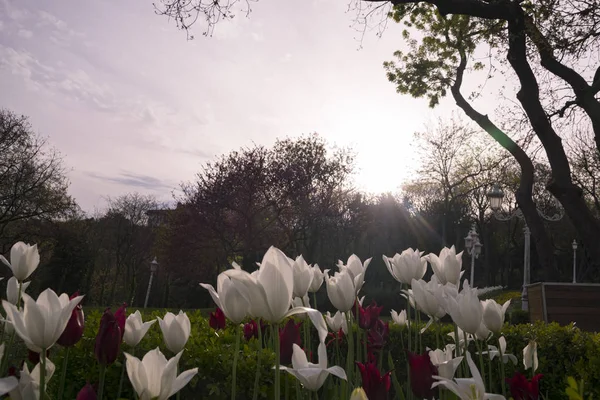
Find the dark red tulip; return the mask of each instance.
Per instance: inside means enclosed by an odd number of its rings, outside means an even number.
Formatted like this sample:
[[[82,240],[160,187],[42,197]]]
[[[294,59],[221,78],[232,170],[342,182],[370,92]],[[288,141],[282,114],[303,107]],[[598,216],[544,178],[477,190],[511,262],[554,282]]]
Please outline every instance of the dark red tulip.
[[[74,345],[80,340],[83,335],[84,329],[84,313],[80,302],[75,308],[72,312],[71,316],[67,325],[65,329],[62,334],[56,342],[62,346],[69,347]],[[77,290],[70,298],[71,300],[76,297],[79,296],[79,292]]]
[[[40,353],[35,352],[31,350],[28,350],[28,361],[32,363],[34,365],[38,364],[40,361]],[[49,357],[50,353],[50,350],[47,350],[46,353],[46,357]]]
[[[114,316],[116,319],[118,324],[121,331],[121,341],[122,339],[125,331],[125,327],[127,315],[126,309],[127,305],[126,303],[123,303],[121,307],[115,312]]]
[[[258,338],[258,327],[256,321],[252,320],[251,321],[245,324],[244,325],[243,330],[244,338],[248,341],[253,338]]]
[[[341,327],[337,333],[335,333],[331,332],[327,334],[332,338],[325,344],[328,348],[331,344],[336,342],[341,345],[345,336],[345,335],[342,328]]]
[[[357,362],[356,363],[361,373],[362,381],[362,387],[366,394],[369,400],[387,400],[391,382],[390,376],[391,370],[382,376],[374,361],[369,362],[364,364]]]
[[[359,326],[363,329],[368,330],[374,327],[376,323],[383,308],[383,306],[377,307],[377,303],[373,300],[368,307],[364,308],[361,306],[359,306]]]
[[[226,320],[225,315],[221,309],[217,307],[215,311],[215,312],[210,313],[209,322],[210,327],[214,329],[214,330],[225,329],[226,325]]]
[[[88,383],[81,389],[76,398],[76,400],[96,400],[97,398],[96,390],[94,388],[90,383]]]
[[[389,323],[385,322],[377,318],[375,325],[369,330],[367,334],[368,344],[369,351],[381,351],[386,344],[388,340],[389,336]]]
[[[431,362],[428,352],[420,355],[408,352],[411,388],[414,395],[420,398],[427,399],[431,399],[434,395],[435,390],[431,388],[433,383],[435,382],[434,375],[438,375],[438,369]]]
[[[292,356],[293,352],[293,344],[298,344],[296,345],[301,346],[301,340],[300,329],[301,321],[297,325],[291,318],[282,330],[281,329],[279,334],[280,346],[280,364],[287,365],[291,363]]]
[[[14,366],[11,365],[8,369],[8,376],[15,376],[16,378],[17,370]]]
[[[96,337],[94,353],[98,362],[102,365],[108,365],[114,363],[118,356],[122,339],[122,335],[118,320],[108,307],[102,316],[98,333]]]
[[[512,378],[505,378],[508,383],[513,400],[538,400],[539,396],[539,381],[543,376],[542,374],[538,374],[533,377],[529,382],[526,377],[520,373],[516,372]]]

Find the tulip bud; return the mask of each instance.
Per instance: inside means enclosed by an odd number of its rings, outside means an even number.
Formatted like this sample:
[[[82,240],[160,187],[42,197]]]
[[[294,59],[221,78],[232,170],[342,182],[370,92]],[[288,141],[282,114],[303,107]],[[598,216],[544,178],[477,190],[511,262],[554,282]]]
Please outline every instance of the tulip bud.
[[[434,395],[434,391],[431,387],[435,380],[433,376],[438,374],[438,370],[432,363],[429,355],[427,352],[421,355],[419,355],[408,352],[411,388],[414,395],[420,398],[431,399]]]
[[[125,326],[127,317],[126,312],[127,303],[123,303],[121,307],[115,312],[114,316],[117,321],[119,327],[121,331],[121,341],[123,338],[123,336],[125,332]]]
[[[287,365],[291,363],[293,352],[293,343],[301,347],[301,341],[300,330],[299,328],[302,323],[300,321],[297,325],[291,318],[282,330],[281,329],[279,334],[280,346],[280,364]]]
[[[247,341],[253,338],[258,338],[258,326],[256,322],[257,321],[252,320],[248,323],[244,324],[243,331],[244,337]]]
[[[81,303],[79,303],[72,312],[71,316],[64,331],[56,342],[62,346],[69,347],[74,345],[80,340],[83,335],[84,329],[84,313],[82,309]],[[76,297],[79,296],[79,292],[77,291],[70,297],[70,301]]]
[[[113,363],[117,358],[119,353],[122,335],[120,326],[118,321],[108,307],[102,316],[98,333],[96,337],[94,353],[98,362],[102,365],[108,365]]]
[[[529,382],[525,376],[518,372],[511,378],[506,378],[506,381],[509,385],[509,387],[513,400],[539,400],[539,380],[544,376],[541,374],[536,374]]]
[[[96,390],[94,388],[90,383],[87,383],[80,391],[77,395],[76,400],[96,400],[97,398]]]
[[[379,371],[375,362],[371,361],[364,364],[357,362],[355,363],[359,368],[362,379],[362,386],[369,400],[383,400],[387,399],[391,383],[390,375],[392,371],[390,371],[383,375]]]
[[[214,329],[214,330],[225,329],[226,325],[226,322],[225,315],[221,309],[217,307],[215,311],[215,312],[210,313],[209,323],[210,327]]]
[[[359,326],[363,329],[368,330],[374,327],[376,323],[383,308],[383,306],[377,307],[377,302],[373,301],[368,307],[364,308],[361,306],[359,306]]]

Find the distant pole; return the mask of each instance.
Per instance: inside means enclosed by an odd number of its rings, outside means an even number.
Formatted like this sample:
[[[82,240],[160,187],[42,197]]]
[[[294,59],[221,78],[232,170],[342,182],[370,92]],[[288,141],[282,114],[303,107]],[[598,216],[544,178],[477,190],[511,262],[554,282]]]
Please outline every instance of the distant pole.
[[[525,223],[524,232],[524,275],[523,279],[522,300],[522,310],[527,311],[528,309],[528,297],[527,286],[530,282],[530,231],[527,225]]]
[[[158,267],[158,263],[155,257],[151,263],[150,264],[151,273],[150,275],[149,282],[145,299],[144,304],[144,310],[147,306],[147,305],[149,298],[150,293],[153,280],[154,273],[155,273]]]
[[[576,283],[576,252],[578,245],[575,239],[572,243],[573,255],[573,279],[572,283]]]

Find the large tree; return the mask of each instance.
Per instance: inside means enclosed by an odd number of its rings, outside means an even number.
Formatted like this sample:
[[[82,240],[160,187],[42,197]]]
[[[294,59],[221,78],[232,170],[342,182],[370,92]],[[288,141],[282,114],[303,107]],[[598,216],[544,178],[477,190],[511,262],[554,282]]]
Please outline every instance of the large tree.
[[[543,146],[552,170],[551,178],[547,183],[547,188],[560,202],[577,229],[581,238],[595,260],[600,263],[600,247],[595,245],[600,239],[600,222],[587,206],[582,190],[573,180],[568,158],[552,117],[571,107],[578,107],[590,120],[597,146],[600,150],[600,102],[597,97],[600,86],[600,69],[590,73],[576,71],[577,61],[584,55],[596,60],[600,32],[600,0],[510,1],[456,0],[354,0],[358,10],[368,17],[377,9],[387,11],[384,6],[393,6],[392,14],[395,20],[406,22],[412,30],[419,30],[419,40],[412,39],[414,47],[407,57],[401,53],[398,65],[388,65],[391,79],[401,86],[407,79],[415,82],[406,90],[416,96],[428,96],[433,105],[450,91],[459,106],[488,133],[515,157],[522,169],[522,183],[517,193],[517,198],[536,241],[545,241],[542,221],[537,214],[532,198],[533,176],[533,164],[525,151],[485,115],[477,110],[460,92],[468,62],[474,67],[482,67],[476,61],[476,49],[489,48],[492,55],[507,60],[520,85],[517,98],[528,118],[531,128]],[[210,34],[212,27],[222,18],[234,18],[234,8],[239,3],[248,6],[247,2],[211,0],[163,0],[157,7],[160,13],[173,18],[181,28],[188,30],[199,18],[207,23],[204,34]],[[564,104],[559,110],[544,103],[538,79],[534,71],[535,65],[539,65],[570,90]],[[405,34],[407,39],[411,36],[408,30]]]
[[[60,155],[54,150],[48,147],[46,140],[36,134],[25,116],[19,116],[7,109],[0,109],[0,238],[5,246],[14,240],[20,238],[20,232],[25,223],[34,219],[41,219],[48,220],[66,217],[73,214],[77,209],[75,202],[68,194],[69,183]],[[17,222],[20,228],[15,228]]]

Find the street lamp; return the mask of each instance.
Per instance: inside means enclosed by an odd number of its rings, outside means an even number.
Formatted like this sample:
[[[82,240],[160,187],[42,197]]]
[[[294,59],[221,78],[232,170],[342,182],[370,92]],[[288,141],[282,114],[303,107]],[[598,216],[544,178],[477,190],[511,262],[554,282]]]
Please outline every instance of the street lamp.
[[[576,283],[576,252],[578,245],[575,239],[572,243],[573,255],[573,283]]]
[[[158,264],[157,260],[155,256],[154,258],[150,264],[150,269],[151,273],[150,275],[149,282],[145,299],[144,306],[144,310],[147,306],[147,305],[151,289],[154,273],[157,271],[159,263]]]
[[[471,256],[471,271],[470,282],[472,288],[474,285],[474,274],[475,260],[481,253],[481,249],[483,245],[480,243],[478,234],[476,230],[474,225],[471,230],[465,238],[464,237],[465,243],[465,248],[467,249],[467,253]]]
[[[487,197],[494,216],[498,221],[508,221],[515,217],[523,221],[524,223],[524,269],[522,296],[522,310],[528,311],[528,298],[526,286],[530,283],[530,232],[521,209],[517,208],[509,214],[505,213],[502,209],[502,202],[504,198],[504,193],[501,189],[498,184],[494,184],[491,190],[488,192]],[[558,221],[563,218],[564,213],[562,209],[556,214],[552,216],[547,216],[538,209],[536,208],[538,214],[543,220],[554,222]]]

